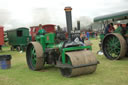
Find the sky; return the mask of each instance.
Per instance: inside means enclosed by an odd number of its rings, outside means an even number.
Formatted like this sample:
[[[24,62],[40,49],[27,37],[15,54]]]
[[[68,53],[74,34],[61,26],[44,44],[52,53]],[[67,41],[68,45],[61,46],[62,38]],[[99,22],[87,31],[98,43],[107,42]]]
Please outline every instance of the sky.
[[[92,23],[94,17],[100,16],[101,15],[113,13],[121,11],[127,10],[128,6],[128,0],[0,0],[0,25],[4,26],[6,30],[24,26],[25,27],[35,26],[41,24],[55,24],[64,27],[66,26],[65,13],[64,9],[66,6],[70,6],[74,9],[72,9],[72,14],[73,26],[76,26],[76,21],[79,20],[80,20],[82,24],[86,26],[87,25],[91,23]]]

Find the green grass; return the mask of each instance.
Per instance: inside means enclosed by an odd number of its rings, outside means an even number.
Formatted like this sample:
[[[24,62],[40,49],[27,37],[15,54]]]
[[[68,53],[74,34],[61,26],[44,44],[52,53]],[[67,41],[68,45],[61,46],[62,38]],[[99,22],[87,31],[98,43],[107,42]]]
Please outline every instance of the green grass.
[[[59,69],[54,67],[50,66],[45,67],[45,69],[40,71],[32,71],[28,69],[26,62],[25,53],[21,53],[14,51],[10,51],[9,48],[5,47],[2,49],[5,51],[1,52],[0,51],[0,55],[5,54],[11,54],[12,56],[12,61],[11,59],[12,64],[10,65],[12,65],[11,69],[5,70],[1,70],[0,68],[0,85],[128,85],[128,58],[122,59],[124,60],[111,61],[107,59],[102,55],[102,56],[96,54],[96,53],[99,49],[98,44],[99,40],[92,39],[94,40],[91,40],[93,44],[93,52],[97,58],[100,62],[100,63],[97,68],[96,72],[92,73],[94,74],[84,75],[80,76],[71,78],[66,78],[61,75]]]

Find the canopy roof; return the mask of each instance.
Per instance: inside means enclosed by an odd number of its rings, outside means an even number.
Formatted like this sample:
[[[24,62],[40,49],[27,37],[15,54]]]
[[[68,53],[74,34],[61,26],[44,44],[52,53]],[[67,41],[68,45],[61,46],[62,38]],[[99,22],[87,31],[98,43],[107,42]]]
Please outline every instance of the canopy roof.
[[[113,21],[120,20],[128,19],[128,10],[124,11],[111,14],[100,16],[94,18],[94,22],[102,21],[112,19]]]
[[[18,27],[20,28],[16,28],[8,30],[7,29],[8,33],[10,31],[16,31],[21,29],[30,30],[28,28],[24,27]]]

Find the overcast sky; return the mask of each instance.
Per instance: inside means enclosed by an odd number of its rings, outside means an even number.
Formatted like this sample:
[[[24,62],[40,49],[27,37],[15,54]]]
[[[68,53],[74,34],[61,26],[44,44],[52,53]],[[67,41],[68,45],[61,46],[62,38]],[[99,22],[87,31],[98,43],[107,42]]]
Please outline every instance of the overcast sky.
[[[65,16],[64,7],[66,6],[70,6],[73,8],[72,12],[72,16],[73,22],[76,22],[76,20],[83,19],[84,16],[86,20],[87,18],[87,23],[92,21],[94,17],[106,14],[127,10],[128,6],[128,0],[0,0],[0,25],[4,26],[5,28],[5,30],[18,27],[25,26],[27,27],[36,25],[41,24],[55,24],[63,26],[67,26],[64,24],[66,23]],[[87,24],[85,19],[81,22]]]

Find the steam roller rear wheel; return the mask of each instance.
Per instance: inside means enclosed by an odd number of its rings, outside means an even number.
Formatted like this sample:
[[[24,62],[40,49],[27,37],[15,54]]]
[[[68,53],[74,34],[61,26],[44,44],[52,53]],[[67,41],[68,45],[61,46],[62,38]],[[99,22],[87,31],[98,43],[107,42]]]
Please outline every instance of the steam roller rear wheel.
[[[96,58],[91,51],[87,50],[83,50],[81,51],[76,51],[70,52],[66,52],[66,56],[67,54],[69,61],[68,59],[68,63],[70,60],[70,63],[72,66],[73,67],[77,66],[86,65],[88,64],[90,66],[84,66],[76,68],[60,68],[60,70],[63,76],[67,77],[71,77],[85,74],[89,74],[95,72],[96,71],[97,63],[98,65],[97,61],[98,62]],[[92,64],[94,65],[91,65]]]
[[[111,34],[107,34],[104,39],[102,43],[102,47],[104,55],[109,59],[112,60],[116,60],[120,59],[125,56],[127,48],[127,45],[125,40],[122,35],[121,35],[117,33],[109,33]]]
[[[43,50],[41,45],[39,44],[41,43],[36,42],[32,42],[28,44],[30,45],[27,46],[26,54],[26,58],[28,66],[31,70],[40,70],[44,67],[44,63]]]

